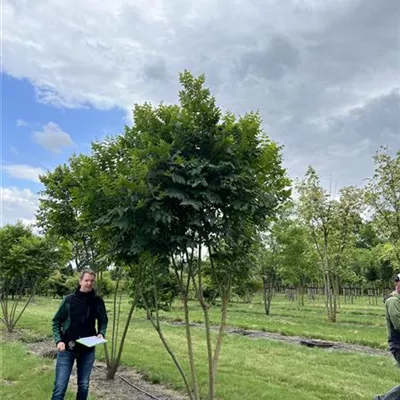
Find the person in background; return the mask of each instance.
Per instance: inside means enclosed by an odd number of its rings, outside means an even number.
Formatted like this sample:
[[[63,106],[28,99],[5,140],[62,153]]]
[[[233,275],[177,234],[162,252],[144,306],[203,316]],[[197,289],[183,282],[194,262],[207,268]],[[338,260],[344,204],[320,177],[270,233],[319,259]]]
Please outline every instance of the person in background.
[[[89,348],[76,342],[77,339],[90,336],[96,336],[104,338],[106,333],[108,318],[103,299],[95,293],[94,287],[96,274],[90,269],[81,270],[79,284],[75,292],[65,297],[62,302],[52,321],[52,328],[54,340],[57,346],[58,353],[57,354],[55,378],[52,400],[63,400],[67,389],[73,365],[76,359],[77,373],[77,400],[86,400],[88,396],[90,376],[95,358],[95,352],[94,347]],[[96,328],[96,319],[97,321],[97,331]]]
[[[388,339],[389,349],[397,363],[400,367],[400,274],[397,274],[394,280],[395,284],[395,290],[390,295],[386,296],[384,300],[386,312],[386,318],[388,334]],[[374,400],[400,400],[400,385],[393,387],[389,392],[382,395],[375,396]]]

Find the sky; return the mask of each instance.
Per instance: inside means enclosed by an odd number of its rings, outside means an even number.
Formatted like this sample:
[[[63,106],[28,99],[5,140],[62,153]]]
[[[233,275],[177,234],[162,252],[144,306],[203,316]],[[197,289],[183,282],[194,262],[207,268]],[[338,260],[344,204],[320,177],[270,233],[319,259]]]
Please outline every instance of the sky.
[[[346,185],[363,185],[373,172],[373,156],[381,145],[388,146],[392,153],[400,149],[400,0],[125,0],[102,1],[86,0],[2,0],[1,85],[1,176],[2,201],[1,223],[33,222],[42,186],[37,176],[67,161],[73,153],[89,152],[91,142],[122,131],[125,124],[132,121],[132,108],[135,103],[176,103],[179,86],[178,75],[186,68],[196,75],[205,73],[206,81],[221,108],[238,114],[259,110],[263,120],[263,127],[273,140],[284,146],[284,164],[291,178],[300,178],[311,164],[317,169],[323,184],[339,188]]]

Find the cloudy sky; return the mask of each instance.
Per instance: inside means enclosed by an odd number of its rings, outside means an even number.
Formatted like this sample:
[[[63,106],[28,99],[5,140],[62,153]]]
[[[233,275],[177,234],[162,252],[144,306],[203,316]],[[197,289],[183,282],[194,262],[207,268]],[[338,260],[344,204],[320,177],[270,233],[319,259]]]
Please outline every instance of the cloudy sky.
[[[176,102],[179,72],[188,69],[196,74],[205,73],[207,80],[221,107],[240,114],[250,110],[260,110],[265,129],[273,139],[284,145],[284,163],[292,177],[301,177],[310,163],[316,167],[324,182],[331,181],[336,188],[351,184],[360,185],[373,171],[372,157],[380,145],[389,146],[393,153],[400,148],[400,0],[121,0],[105,1],[83,0],[2,0],[3,23],[2,56],[2,155],[2,222],[32,221],[41,185],[38,181],[39,174],[65,161],[74,152],[87,152],[91,141],[121,131],[125,122],[130,120],[132,105],[137,102]]]

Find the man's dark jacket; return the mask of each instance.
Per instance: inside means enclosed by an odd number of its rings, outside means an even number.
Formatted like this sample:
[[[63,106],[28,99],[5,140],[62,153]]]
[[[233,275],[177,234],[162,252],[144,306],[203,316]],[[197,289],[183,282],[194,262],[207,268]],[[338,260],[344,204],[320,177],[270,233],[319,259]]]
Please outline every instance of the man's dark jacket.
[[[74,342],[78,339],[89,336],[94,336],[98,334],[105,336],[107,327],[108,319],[103,299],[96,294],[94,290],[87,293],[81,292],[79,286],[75,292],[65,297],[62,302],[52,321],[52,328],[54,340],[57,344],[64,341],[67,350],[85,350],[84,346]],[[96,331],[96,319],[98,329]]]

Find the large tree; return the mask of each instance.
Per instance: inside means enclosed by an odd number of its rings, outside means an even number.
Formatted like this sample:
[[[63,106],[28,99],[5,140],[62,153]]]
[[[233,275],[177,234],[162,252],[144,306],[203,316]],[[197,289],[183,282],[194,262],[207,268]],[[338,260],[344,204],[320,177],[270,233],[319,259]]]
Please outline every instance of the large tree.
[[[95,145],[91,156],[84,161],[86,174],[94,177],[88,193],[82,192],[82,199],[85,203],[85,214],[98,222],[97,230],[109,244],[111,256],[127,265],[138,265],[139,283],[141,274],[152,274],[156,286],[158,272],[154,275],[151,260],[169,260],[164,264],[175,276],[184,310],[190,371],[188,377],[169,349],[155,310],[154,325],[181,373],[191,398],[199,400],[200,396],[192,342],[188,302],[190,285],[194,288],[204,314],[207,353],[209,365],[208,378],[209,382],[208,399],[214,399],[214,384],[232,285],[250,271],[246,260],[258,231],[265,228],[266,218],[274,215],[289,195],[288,180],[281,164],[281,148],[262,131],[260,116],[251,112],[239,118],[230,113],[222,114],[209,90],[204,87],[204,77],[194,78],[188,71],[179,75],[183,89],[179,94],[180,104],[154,107],[150,104],[136,105],[134,109],[134,125],[127,128],[121,136]],[[212,275],[222,302],[220,331],[213,347],[208,313],[211,305],[204,296],[202,263],[205,257],[209,260]],[[142,301],[146,303],[146,295],[142,290]]]

